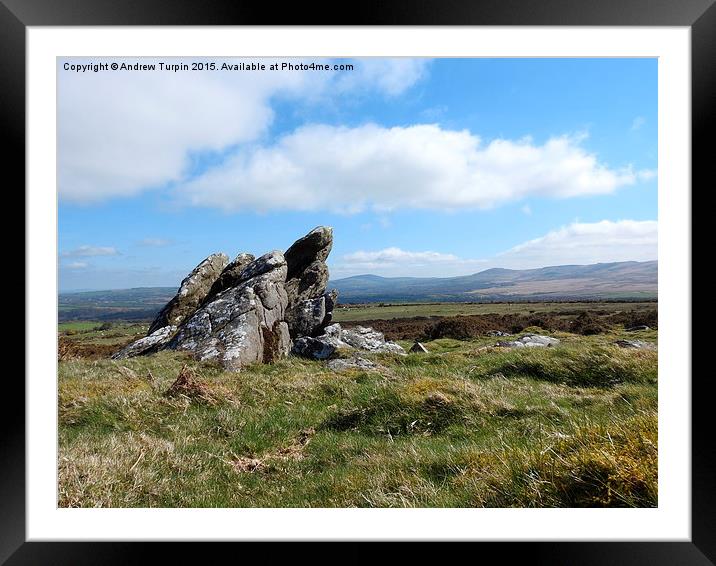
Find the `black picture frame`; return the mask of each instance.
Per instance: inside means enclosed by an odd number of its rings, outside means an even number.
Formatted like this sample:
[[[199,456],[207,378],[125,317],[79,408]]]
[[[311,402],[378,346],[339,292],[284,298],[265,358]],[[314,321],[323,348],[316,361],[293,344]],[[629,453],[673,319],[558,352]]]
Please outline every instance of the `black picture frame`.
[[[706,185],[706,174],[711,172],[713,159],[707,137],[712,137],[716,96],[716,7],[713,0],[493,0],[489,1],[435,0],[385,2],[366,0],[344,13],[332,5],[283,4],[279,10],[271,3],[228,2],[192,2],[188,0],[0,0],[0,111],[3,136],[9,142],[3,156],[6,187],[25,186],[25,35],[27,26],[144,25],[439,25],[687,26],[691,29],[692,69],[692,185]],[[716,563],[716,466],[714,462],[708,374],[692,382],[692,537],[690,542],[577,542],[483,543],[483,549],[499,552],[500,562],[523,559],[532,563],[565,564],[664,564],[703,565]],[[18,402],[8,402],[0,413],[1,424],[0,509],[0,562],[10,565],[31,564],[123,564],[146,561],[151,550],[160,550],[163,562],[187,563],[200,556],[200,563],[210,562],[215,554],[227,550],[226,544],[186,543],[181,544],[74,542],[53,543],[25,542],[25,406]],[[5,399],[25,398],[24,383],[5,375]],[[261,550],[254,545],[248,554],[242,549],[241,559],[250,559]],[[360,557],[362,547],[353,554]]]

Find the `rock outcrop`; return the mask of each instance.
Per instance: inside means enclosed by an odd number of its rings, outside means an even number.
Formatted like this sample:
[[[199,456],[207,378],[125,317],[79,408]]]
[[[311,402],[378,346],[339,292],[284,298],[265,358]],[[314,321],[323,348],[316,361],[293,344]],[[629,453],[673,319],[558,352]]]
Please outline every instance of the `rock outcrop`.
[[[148,333],[150,335],[162,328],[169,326],[178,326],[191,315],[202,302],[219,276],[227,265],[229,257],[222,253],[217,253],[209,256],[205,259],[183,280],[177,293],[159,313],[150,326]]]
[[[113,355],[111,359],[122,359],[156,352],[170,340],[178,327],[170,325],[160,328],[147,336],[132,343]]]
[[[342,351],[361,350],[374,353],[392,353],[405,355],[404,349],[398,344],[390,341],[386,341],[383,334],[372,329],[359,326],[351,329],[342,329],[340,325],[336,323],[325,328],[324,334],[316,337],[304,336],[295,340],[292,351],[295,355],[320,360],[328,359]]]
[[[240,253],[237,257],[226,266],[212,285],[202,302],[204,304],[212,300],[217,295],[223,291],[240,283],[241,281],[241,275],[245,267],[249,265],[255,258],[252,254],[246,253]]]
[[[238,370],[244,365],[257,362],[271,362],[287,354],[291,348],[288,327],[283,319],[288,300],[284,286],[287,270],[286,262],[281,252],[274,251],[251,262],[241,272],[236,285],[221,292],[187,319],[166,348],[191,351],[198,359],[219,361],[228,370]]]
[[[559,344],[560,340],[552,337],[534,334],[527,334],[514,341],[498,341],[495,346],[506,347],[551,347]]]
[[[198,265],[182,282],[178,292],[153,321],[147,336],[131,344],[115,354],[115,359],[149,354],[165,349],[188,351],[200,360],[215,360],[228,369],[236,371],[247,364],[260,362],[268,363],[287,355],[291,349],[317,359],[330,356],[334,350],[319,342],[309,341],[327,331],[337,299],[337,291],[326,292],[328,281],[327,258],[333,243],[332,228],[318,227],[294,243],[285,253],[274,251],[257,258],[247,253],[241,253],[232,261],[224,254],[213,254]],[[352,347],[335,336],[335,347]]]
[[[376,331],[371,328],[358,326],[348,329],[343,329],[340,335],[341,340],[354,348],[377,353],[390,353],[405,354],[404,349],[396,343],[391,341],[386,341],[383,333]]]
[[[288,268],[285,288],[289,299],[286,320],[292,337],[319,335],[332,319],[333,309],[337,301],[337,292],[326,293],[329,276],[326,260],[331,250],[333,242],[333,235],[331,227],[318,227],[294,243],[284,254]]]

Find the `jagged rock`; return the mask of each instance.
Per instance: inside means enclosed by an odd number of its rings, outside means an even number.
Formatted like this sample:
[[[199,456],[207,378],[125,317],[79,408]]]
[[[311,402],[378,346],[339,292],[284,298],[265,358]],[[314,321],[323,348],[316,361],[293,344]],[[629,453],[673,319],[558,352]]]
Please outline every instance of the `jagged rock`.
[[[617,345],[622,348],[633,349],[639,349],[656,350],[657,348],[655,344],[638,340],[625,340],[621,339],[614,342]]]
[[[383,333],[376,331],[371,328],[358,326],[348,329],[342,329],[340,336],[342,341],[355,348],[365,350],[372,352],[382,352],[405,354],[404,349],[397,343],[385,340]]]
[[[166,348],[191,351],[199,360],[218,360],[225,368],[235,371],[248,364],[258,362],[267,363],[286,355],[290,349],[290,337],[284,317],[288,300],[284,286],[287,270],[286,260],[281,252],[274,251],[255,260],[246,266],[240,274],[240,283],[221,292],[210,302],[206,303],[183,323]]]
[[[325,360],[331,357],[340,349],[344,348],[348,349],[351,347],[336,337],[325,335],[315,337],[306,336],[297,338],[293,343],[292,354],[299,356],[319,360]]]
[[[495,346],[506,347],[551,347],[560,343],[560,340],[552,337],[534,334],[527,334],[514,341],[498,341]]]
[[[393,342],[385,341],[383,334],[370,328],[358,327],[351,329],[342,329],[339,324],[335,323],[326,327],[323,335],[315,337],[300,337],[294,341],[292,353],[299,356],[322,360],[330,358],[339,350],[343,349],[347,350],[356,349],[377,353],[396,353],[405,355],[404,349],[399,345]]]
[[[122,359],[152,353],[157,351],[170,340],[177,329],[177,326],[166,326],[155,331],[151,334],[128,345],[118,352],[112,355],[112,359]]]
[[[148,333],[149,336],[161,328],[169,326],[178,326],[188,318],[202,302],[214,283],[228,263],[229,259],[223,252],[211,255],[205,259],[183,280],[177,293],[165,306],[159,313],[150,326]]]
[[[334,337],[340,340],[342,333],[342,328],[339,323],[335,323],[327,326],[324,330],[324,334],[328,336]]]
[[[415,341],[415,342],[408,352],[413,353],[428,353],[428,351],[423,344],[418,341]]]
[[[127,357],[152,353],[161,349],[186,350],[201,360],[218,360],[228,369],[238,370],[244,365],[255,362],[270,362],[286,355],[292,346],[291,338],[319,338],[331,321],[337,298],[337,291],[326,292],[328,269],[325,262],[332,246],[332,228],[317,227],[290,247],[285,254],[275,251],[255,259],[251,254],[241,253],[230,264],[225,254],[214,254],[203,261],[184,279],[177,294],[161,311],[150,327],[149,335],[118,352],[115,357]],[[327,356],[331,346],[351,348],[337,337],[328,347],[306,340],[298,343],[294,351],[308,355]],[[382,351],[395,351],[392,345],[383,341]]]
[[[327,325],[331,322],[333,314],[333,310],[337,301],[337,291],[333,290],[319,297],[303,300],[289,307],[286,314],[286,321],[293,336],[314,336],[320,334]]]
[[[217,295],[223,291],[238,284],[243,280],[241,278],[243,270],[256,259],[252,254],[246,253],[241,253],[223,269],[219,276],[214,282],[203,301],[204,304],[208,303]]]
[[[287,264],[286,290],[289,301],[287,320],[292,337],[307,335],[316,337],[330,321],[338,293],[325,294],[329,276],[328,268],[325,262],[332,248],[333,238],[332,228],[319,226],[295,242],[284,254]]]
[[[319,226],[295,242],[284,254],[288,267],[287,278],[287,282],[296,279],[300,279],[305,271],[312,265],[317,262],[325,262],[331,250],[333,241],[333,232],[331,227]]]
[[[349,358],[340,358],[329,360],[326,365],[330,369],[334,371],[341,371],[353,369],[367,370],[380,368],[380,366],[374,362],[365,358],[358,356],[354,356]]]

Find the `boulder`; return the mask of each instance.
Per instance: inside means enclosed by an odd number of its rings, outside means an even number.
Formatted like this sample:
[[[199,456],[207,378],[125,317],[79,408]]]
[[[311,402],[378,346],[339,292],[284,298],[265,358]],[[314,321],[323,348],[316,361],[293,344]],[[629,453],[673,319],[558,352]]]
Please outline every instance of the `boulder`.
[[[330,321],[337,297],[337,292],[326,294],[329,275],[326,260],[332,248],[333,238],[332,228],[319,226],[295,242],[284,254],[287,264],[286,290],[289,302],[287,321],[292,337],[305,336],[317,336]]]
[[[112,355],[112,359],[122,359],[156,352],[169,341],[177,330],[177,326],[166,326],[156,330],[151,334],[128,345],[118,352]]]
[[[243,270],[256,259],[252,254],[246,253],[241,253],[223,269],[219,276],[214,282],[206,296],[203,300],[203,304],[210,302],[216,295],[229,288],[238,285],[242,281],[241,277]]]
[[[408,352],[413,353],[428,353],[428,351],[423,344],[418,341],[415,341],[413,345]]]
[[[376,331],[371,328],[358,326],[348,329],[342,329],[340,336],[341,340],[354,348],[379,353],[392,353],[405,354],[404,349],[397,343],[385,340],[383,333]]]
[[[292,353],[299,356],[322,360],[327,359],[335,355],[338,350],[349,350],[354,349],[377,353],[395,353],[405,355],[404,349],[399,345],[393,342],[385,341],[383,334],[370,328],[358,327],[351,329],[342,329],[339,324],[335,323],[324,328],[324,334],[316,337],[300,337],[294,341]]]
[[[183,280],[177,293],[161,310],[150,326],[148,336],[162,328],[172,326],[177,327],[191,315],[203,301],[209,291],[228,263],[229,257],[222,253],[217,253],[209,256],[205,259]]]
[[[534,334],[527,334],[514,341],[498,341],[495,346],[504,347],[551,347],[560,343],[560,340],[552,337]]]
[[[298,356],[318,360],[324,360],[328,359],[341,349],[349,349],[350,347],[339,339],[335,337],[326,335],[315,337],[306,336],[297,338],[293,343],[292,353]]]
[[[331,250],[333,242],[333,232],[331,227],[319,226],[295,242],[284,254],[288,266],[287,279],[287,287],[292,287],[307,275],[306,280],[303,286],[303,290],[307,290],[310,284],[317,283],[320,287],[321,281],[312,275],[308,276],[308,272],[315,274],[321,271],[314,269],[316,263],[324,263]],[[322,283],[324,288],[319,291],[306,296],[311,297],[322,294],[325,290],[326,279]]]
[[[181,325],[173,338],[165,348],[190,351],[199,360],[217,360],[228,370],[237,371],[247,364],[259,362],[268,363],[286,355],[290,349],[290,337],[284,317],[288,301],[284,286],[287,270],[286,262],[281,252],[274,251],[251,262],[242,271],[239,277],[240,283],[221,292],[201,307]]]
[[[304,300],[289,306],[286,315],[286,321],[289,327],[292,336],[298,337],[303,336],[314,336],[319,335],[332,320],[333,310],[337,301],[337,291],[333,290],[318,297]]]

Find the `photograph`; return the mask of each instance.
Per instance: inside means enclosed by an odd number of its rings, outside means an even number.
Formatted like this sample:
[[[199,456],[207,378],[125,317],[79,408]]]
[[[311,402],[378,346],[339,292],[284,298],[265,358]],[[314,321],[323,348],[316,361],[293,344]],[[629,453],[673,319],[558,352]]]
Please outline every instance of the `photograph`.
[[[658,400],[658,57],[366,57],[362,58],[86,57],[57,56],[57,504],[58,508],[658,508]]]

